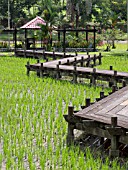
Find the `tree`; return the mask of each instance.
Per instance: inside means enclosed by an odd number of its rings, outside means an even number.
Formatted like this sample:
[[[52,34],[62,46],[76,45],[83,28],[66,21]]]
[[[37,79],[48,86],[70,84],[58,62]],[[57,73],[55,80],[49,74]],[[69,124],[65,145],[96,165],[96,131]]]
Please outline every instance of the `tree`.
[[[26,18],[27,18],[27,14],[26,11],[27,11],[38,1],[36,0],[30,0],[32,1],[26,0],[21,0],[23,1],[19,0],[1,0],[0,7],[1,11],[0,9],[0,14],[2,17],[1,21],[3,22],[1,23],[5,23],[4,26],[7,27],[8,13],[8,1],[9,1],[10,7],[9,5],[10,13],[10,17],[11,27],[13,27],[18,21],[21,17]]]
[[[47,11],[48,15],[46,19],[49,23],[53,23],[57,25],[60,24],[66,23],[70,24],[74,27],[80,27],[78,26],[84,27],[88,21],[91,22],[96,22],[100,23],[102,27],[110,25],[113,21],[113,18],[116,16],[125,22],[126,22],[127,18],[126,13],[126,0],[95,0],[30,0],[9,0],[10,4],[10,15],[11,27],[18,24],[19,27],[21,23],[28,21],[37,15],[42,16],[47,16],[43,14]],[[8,0],[1,0],[0,3],[0,16],[1,24],[7,27],[8,15]]]
[[[79,27],[80,21],[80,17],[81,19],[83,22],[84,20],[83,25],[86,19],[87,22],[87,18],[88,16],[91,12],[92,4],[92,0],[80,0],[82,1],[76,0],[67,0],[67,15],[71,16],[70,22],[71,22],[73,27],[76,26],[74,27]],[[85,15],[86,13],[86,17]]]

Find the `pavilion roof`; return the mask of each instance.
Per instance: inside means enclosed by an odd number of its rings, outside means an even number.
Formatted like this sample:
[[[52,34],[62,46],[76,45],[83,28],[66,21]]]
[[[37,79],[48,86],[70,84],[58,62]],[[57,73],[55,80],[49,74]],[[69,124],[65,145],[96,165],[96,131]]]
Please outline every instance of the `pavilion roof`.
[[[46,25],[46,23],[41,17],[37,16],[37,17],[33,19],[21,27],[19,28],[26,29],[40,29],[40,28],[39,24]]]

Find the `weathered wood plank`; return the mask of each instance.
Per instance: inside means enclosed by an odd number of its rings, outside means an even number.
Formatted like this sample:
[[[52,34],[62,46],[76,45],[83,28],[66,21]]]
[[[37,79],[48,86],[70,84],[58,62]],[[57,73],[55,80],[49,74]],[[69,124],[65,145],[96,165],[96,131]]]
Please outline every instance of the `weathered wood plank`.
[[[76,113],[76,115],[81,115],[79,114],[83,115],[90,112],[93,113],[93,110],[95,114],[98,110],[103,108],[106,107],[107,103],[110,102],[110,103],[114,100],[112,99],[119,98],[120,98],[120,95],[127,95],[128,94],[127,90],[128,92],[128,86],[126,87],[125,87],[118,91],[110,95],[103,99],[98,102],[97,102],[93,105],[92,105],[85,109],[80,111],[79,113]],[[96,110],[94,109],[99,108]],[[114,101],[115,103],[115,100]]]
[[[78,116],[78,117],[90,119],[101,122],[108,124],[111,124],[111,117],[116,116],[117,116],[118,120],[118,126],[120,126],[128,129],[128,95],[128,86],[126,87],[125,87],[116,92],[105,98],[84,109],[78,112],[73,114]]]

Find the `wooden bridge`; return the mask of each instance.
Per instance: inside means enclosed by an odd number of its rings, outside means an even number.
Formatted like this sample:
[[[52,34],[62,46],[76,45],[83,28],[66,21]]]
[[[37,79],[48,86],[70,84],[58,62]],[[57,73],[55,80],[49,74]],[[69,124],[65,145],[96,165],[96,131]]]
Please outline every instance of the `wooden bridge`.
[[[73,82],[76,83],[78,77],[90,79],[90,83],[91,83],[95,85],[96,84],[96,80],[100,80],[107,81],[112,84],[116,84],[118,82],[122,82],[124,79],[128,84],[128,73],[124,72],[117,72],[116,70],[112,70],[112,66],[110,69],[111,70],[100,70],[95,68],[91,68],[89,67],[93,67],[96,65],[101,64],[101,60],[102,56],[101,54],[97,55],[88,55],[90,54],[81,55],[75,54],[77,55],[70,54],[50,52],[44,52],[44,55],[42,52],[41,54],[46,57],[46,55],[51,56],[55,59],[58,57],[56,56],[63,56],[63,58],[56,60],[51,61],[43,63],[39,63],[39,59],[38,62],[35,64],[31,64],[28,62],[26,66],[27,68],[27,73],[29,76],[30,71],[36,71],[38,76],[44,77],[43,76],[44,74],[48,74],[52,75],[58,79],[62,77],[63,76],[72,76],[73,78]]]
[[[75,54],[70,54],[63,52],[65,53],[60,52],[62,53],[58,52],[53,52],[55,51],[51,52],[43,50],[35,50],[37,49],[31,50],[27,50],[19,49],[21,50],[16,50],[15,55],[18,56],[27,57],[31,57],[39,59],[40,58],[47,59],[47,56],[52,57],[54,59],[61,57],[60,58],[75,56],[73,55]]]

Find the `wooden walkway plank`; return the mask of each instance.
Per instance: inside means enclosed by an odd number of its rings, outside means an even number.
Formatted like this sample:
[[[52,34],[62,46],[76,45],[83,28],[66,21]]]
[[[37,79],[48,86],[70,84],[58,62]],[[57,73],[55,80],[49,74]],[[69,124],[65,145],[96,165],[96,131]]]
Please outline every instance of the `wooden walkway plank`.
[[[126,94],[127,95],[128,86],[125,87],[120,90],[116,92],[101,100],[90,106],[85,109],[84,109],[77,113],[76,113],[78,116],[78,113],[81,114],[85,113],[84,114],[89,112],[90,110],[92,112],[94,110],[98,107],[102,107],[102,104],[107,105],[108,100],[109,101],[112,102],[113,98],[118,97],[122,94],[122,95]]]
[[[128,81],[128,73],[123,72],[119,72],[112,70],[100,70],[95,68],[83,67],[77,67],[75,66],[78,62],[82,66],[83,66],[83,62],[87,62],[85,65],[90,66],[90,64],[87,64],[88,62],[92,61],[94,62],[94,66],[96,64],[94,60],[99,60],[99,64],[100,64],[101,54],[97,55],[99,56],[94,55],[80,54],[77,55],[64,53],[54,52],[54,55],[60,55],[64,57],[64,58],[59,59],[43,63],[43,68],[44,68],[48,71],[58,71],[56,70],[57,66],[58,68],[61,72],[71,73],[74,75],[75,78],[76,82],[77,81],[77,77],[90,78],[91,81],[94,85],[96,82],[96,80],[100,80],[111,81],[114,83],[117,83],[120,79],[120,81],[125,80],[127,83]],[[30,71],[36,71],[41,68],[41,63],[37,63],[35,64],[31,64],[29,65]],[[45,55],[49,55],[53,56],[53,52],[49,52],[45,51]],[[43,55],[43,52],[36,51],[35,53],[38,53]],[[33,53],[35,52],[31,50],[27,50],[27,52]],[[68,64],[71,64],[74,63],[74,66]],[[24,52],[23,50],[20,51]],[[75,75],[73,74],[78,74],[76,75],[78,76]],[[75,73],[74,71],[75,68]]]
[[[123,88],[107,97],[101,100],[86,108],[76,113],[73,114],[79,117],[90,119],[100,122],[108,124],[111,124],[111,117],[117,117],[118,119],[118,126],[120,126],[128,129],[128,86],[127,86]]]
[[[94,72],[93,68],[80,67],[76,67],[77,72],[82,73],[80,74],[88,73],[93,74]],[[97,68],[95,73],[96,75],[105,76],[112,76],[110,77],[114,76],[113,71],[101,70],[97,70]],[[52,68],[50,69],[55,68],[56,68],[56,66],[61,60],[57,60],[59,61],[53,61],[45,63],[43,63],[43,66],[46,68]],[[59,66],[60,70],[62,70],[73,71],[74,69],[74,67],[72,66],[65,65],[61,65]],[[124,78],[126,77],[128,80],[128,73],[120,72],[118,75],[118,72],[116,77],[119,77],[117,76]],[[35,66],[40,67],[41,64],[39,63],[35,64],[31,64],[30,66],[37,67]],[[62,62],[62,64],[64,64],[67,62],[63,61]]]

